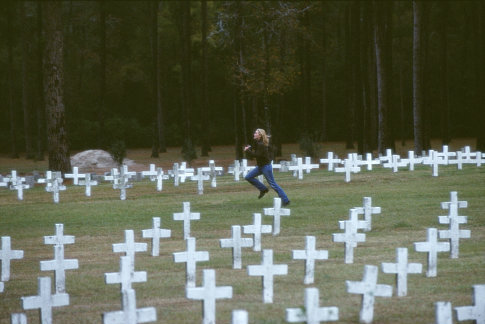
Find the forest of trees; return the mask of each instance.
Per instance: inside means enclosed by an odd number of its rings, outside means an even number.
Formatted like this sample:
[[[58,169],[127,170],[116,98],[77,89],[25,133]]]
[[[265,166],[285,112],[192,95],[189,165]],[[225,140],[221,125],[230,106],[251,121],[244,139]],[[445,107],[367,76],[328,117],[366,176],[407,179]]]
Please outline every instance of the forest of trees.
[[[69,151],[98,148],[107,149],[119,142],[130,148],[152,147],[152,156],[163,154],[168,146],[181,146],[187,159],[210,154],[211,145],[235,145],[235,158],[242,158],[242,146],[250,140],[254,128],[263,127],[273,136],[276,153],[280,153],[281,143],[299,142],[311,148],[314,143],[326,141],[344,141],[358,152],[381,152],[405,140],[413,140],[416,153],[429,148],[431,138],[440,138],[444,144],[457,137],[473,137],[477,139],[477,149],[485,151],[485,3],[479,0],[441,1],[147,1],[22,1],[7,0],[0,9],[0,151],[15,157],[24,152],[28,159],[49,159],[49,167],[54,170],[69,171]]]

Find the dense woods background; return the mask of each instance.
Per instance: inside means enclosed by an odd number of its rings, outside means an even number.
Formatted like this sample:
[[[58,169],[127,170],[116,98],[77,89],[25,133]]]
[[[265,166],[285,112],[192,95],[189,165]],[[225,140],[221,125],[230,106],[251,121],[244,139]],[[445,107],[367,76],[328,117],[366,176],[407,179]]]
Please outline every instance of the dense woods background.
[[[47,152],[51,169],[69,170],[68,151],[122,145],[129,147],[152,147],[153,157],[165,151],[167,146],[182,146],[185,158],[210,154],[210,145],[235,144],[235,158],[242,158],[241,148],[250,138],[254,128],[263,127],[272,134],[277,154],[280,143],[299,142],[311,153],[314,143],[325,141],[344,141],[359,152],[381,151],[406,139],[413,139],[416,152],[428,148],[430,138],[441,138],[444,144],[454,137],[477,137],[477,149],[485,150],[485,131],[483,117],[485,110],[485,4],[481,1],[118,1],[16,1],[8,0],[0,8],[0,151],[15,156],[24,151],[27,158],[42,159]]]

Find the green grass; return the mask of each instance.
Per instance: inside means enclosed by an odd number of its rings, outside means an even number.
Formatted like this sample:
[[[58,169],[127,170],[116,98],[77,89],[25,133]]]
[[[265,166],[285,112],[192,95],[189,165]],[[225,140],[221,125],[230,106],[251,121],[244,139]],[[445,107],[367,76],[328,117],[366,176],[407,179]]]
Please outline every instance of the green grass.
[[[66,290],[70,295],[70,307],[53,308],[54,323],[101,323],[101,313],[120,309],[119,285],[104,284],[104,273],[119,271],[119,254],[112,252],[112,243],[124,242],[124,229],[134,229],[137,242],[151,242],[141,238],[141,230],[151,227],[151,217],[162,217],[162,227],[172,229],[172,238],[161,240],[160,257],[151,257],[148,252],[136,255],[136,271],[147,271],[148,282],[132,284],[136,291],[138,307],[156,307],[159,323],[200,323],[202,317],[201,302],[185,299],[185,265],[174,263],[172,253],[185,250],[181,221],[173,221],[173,213],[182,211],[182,202],[190,201],[192,211],[201,213],[201,220],[192,222],[191,233],[197,240],[197,250],[210,252],[210,261],[198,263],[196,280],[200,286],[203,269],[216,269],[217,286],[233,286],[233,299],[217,301],[217,322],[229,323],[233,309],[247,309],[251,323],[285,323],[285,309],[303,306],[304,288],[309,287],[320,288],[320,306],[339,306],[340,323],[358,323],[361,298],[346,292],[345,280],[361,281],[365,264],[381,266],[381,262],[395,262],[395,248],[408,247],[409,261],[423,263],[423,274],[408,276],[408,297],[376,298],[374,323],[434,323],[434,302],[450,301],[453,307],[472,305],[472,285],[485,283],[485,169],[467,165],[459,172],[455,166],[440,167],[440,177],[432,177],[430,167],[420,167],[414,172],[403,170],[397,173],[381,168],[353,175],[350,183],[344,183],[344,175],[321,170],[313,171],[300,181],[286,173],[275,172],[275,178],[291,198],[291,216],[282,218],[280,236],[263,235],[262,248],[274,250],[275,263],[288,264],[289,275],[274,277],[274,303],[262,304],[261,278],[247,276],[246,265],[261,263],[261,254],[247,248],[243,250],[243,270],[232,270],[231,250],[219,248],[219,239],[231,237],[231,226],[252,224],[253,213],[262,213],[263,208],[272,206],[273,192],[258,201],[257,191],[244,181],[235,182],[230,175],[218,178],[217,188],[211,188],[206,182],[204,195],[197,195],[197,183],[189,182],[176,187],[166,181],[162,192],[157,192],[154,183],[146,181],[138,182],[127,192],[127,201],[119,201],[119,192],[106,183],[92,188],[92,198],[85,197],[83,188],[69,185],[67,191],[60,193],[60,204],[53,204],[51,195],[39,186],[24,192],[24,201],[18,202],[14,191],[0,189],[0,236],[11,236],[12,248],[24,250],[24,259],[11,261],[11,280],[5,283],[5,290],[0,296],[0,323],[10,323],[10,313],[23,312],[20,297],[37,295],[37,276],[53,276],[52,272],[40,272],[39,261],[53,259],[53,247],[43,244],[43,236],[54,234],[56,223],[64,223],[64,234],[76,236],[76,244],[65,246],[65,258],[79,260],[80,269],[66,271]],[[460,210],[460,215],[468,215],[468,224],[461,227],[471,230],[471,238],[460,241],[460,259],[450,259],[447,253],[439,254],[437,278],[426,278],[426,254],[414,252],[413,242],[426,241],[427,227],[447,228],[438,223],[438,216],[448,214],[439,206],[442,201],[449,201],[451,191],[458,191],[458,199],[468,201],[468,208]],[[337,221],[346,219],[350,208],[361,205],[363,196],[372,196],[373,205],[382,207],[382,213],[373,217],[373,229],[354,251],[354,264],[344,264],[344,244],[332,242],[332,233],[340,232]],[[329,250],[329,260],[316,262],[315,285],[303,285],[304,262],[291,259],[292,249],[304,249],[305,235],[316,235],[317,248]],[[394,285],[395,276],[380,272],[378,283]],[[26,311],[30,323],[38,323],[38,311]],[[272,218],[263,215],[263,223],[272,224]]]

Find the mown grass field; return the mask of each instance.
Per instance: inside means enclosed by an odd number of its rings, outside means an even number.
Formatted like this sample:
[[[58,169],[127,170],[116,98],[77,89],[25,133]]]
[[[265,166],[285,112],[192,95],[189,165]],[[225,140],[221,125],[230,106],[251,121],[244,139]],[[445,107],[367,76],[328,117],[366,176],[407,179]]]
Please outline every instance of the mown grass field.
[[[173,220],[173,213],[182,212],[182,202],[190,201],[192,212],[201,212],[201,220],[192,222],[191,233],[197,240],[197,251],[210,251],[210,261],[197,263],[197,284],[201,285],[202,269],[216,269],[217,286],[233,286],[233,298],[217,301],[217,323],[230,323],[233,309],[247,309],[250,323],[285,323],[285,309],[304,306],[304,288],[316,287],[320,290],[320,306],[339,306],[340,323],[359,323],[361,296],[346,293],[345,280],[361,281],[365,264],[380,266],[384,262],[395,262],[397,247],[409,248],[409,262],[423,263],[423,273],[408,275],[408,297],[395,297],[395,276],[379,272],[378,283],[394,285],[394,296],[390,298],[377,298],[374,313],[374,323],[434,323],[434,302],[450,301],[453,307],[472,305],[472,285],[485,284],[485,167],[466,165],[462,171],[454,166],[440,167],[439,177],[431,177],[431,168],[420,166],[413,172],[404,169],[396,173],[380,167],[352,175],[351,183],[345,183],[343,174],[329,172],[324,168],[305,174],[303,180],[298,180],[289,173],[275,172],[275,178],[291,199],[291,216],[282,218],[280,236],[262,235],[262,249],[273,249],[275,264],[288,264],[288,275],[274,277],[274,303],[263,304],[261,278],[247,276],[246,265],[261,264],[261,253],[243,248],[243,270],[232,270],[232,250],[220,248],[219,239],[231,237],[231,225],[252,225],[253,214],[273,205],[273,190],[261,200],[257,200],[257,191],[244,181],[235,182],[230,174],[219,178],[215,189],[206,181],[204,195],[197,195],[197,184],[191,181],[174,188],[172,182],[165,181],[163,191],[157,192],[154,184],[147,180],[135,183],[133,188],[128,190],[126,201],[119,201],[119,192],[106,183],[92,188],[92,197],[84,197],[84,188],[68,185],[67,191],[61,192],[60,204],[53,204],[51,195],[40,186],[24,191],[24,201],[17,201],[16,192],[0,188],[0,236],[11,236],[13,249],[24,250],[24,259],[11,262],[11,277],[0,296],[0,323],[10,323],[10,313],[26,312],[29,323],[39,323],[38,311],[22,311],[20,297],[37,295],[37,276],[53,276],[53,272],[40,272],[39,261],[53,259],[52,245],[44,245],[43,237],[55,234],[55,224],[63,223],[65,235],[74,235],[77,243],[65,246],[65,258],[79,260],[79,269],[66,271],[66,290],[70,297],[70,306],[53,309],[53,323],[102,323],[102,312],[120,310],[120,286],[104,284],[104,273],[119,271],[119,254],[112,252],[112,244],[124,242],[124,229],[134,229],[136,242],[146,242],[150,251],[150,241],[141,237],[141,230],[151,227],[153,217],[161,217],[163,228],[172,229],[172,238],[161,240],[160,257],[152,257],[149,252],[136,254],[136,271],[147,271],[147,283],[134,283],[138,307],[156,307],[159,323],[200,323],[202,319],[202,302],[185,299],[185,264],[173,262],[172,252],[185,251],[182,222]],[[438,216],[448,214],[439,204],[450,200],[450,191],[457,191],[459,200],[467,200],[468,208],[460,210],[460,215],[468,215],[468,223],[461,228],[471,229],[471,238],[460,241],[460,259],[450,259],[448,253],[439,253],[437,278],[426,278],[426,254],[414,251],[413,242],[426,241],[426,228],[447,229],[438,222]],[[360,206],[364,196],[372,197],[373,205],[382,207],[382,213],[373,217],[373,229],[354,251],[354,264],[344,264],[344,244],[332,242],[332,233],[340,232],[337,221],[347,219],[350,208]],[[306,235],[315,235],[317,248],[328,250],[329,260],[316,262],[315,284],[303,285],[304,261],[292,260],[292,250],[304,249]],[[38,161],[36,165],[2,159],[0,163],[0,173],[5,174],[14,167],[25,172],[35,169],[42,171],[45,165]],[[211,158],[229,160],[233,154],[231,147],[213,151]],[[150,152],[129,152],[128,157],[148,166],[149,159],[141,160],[137,156],[148,156]],[[172,163],[180,160],[175,149],[166,159],[173,158]],[[272,217],[263,216],[263,224],[272,224]]]

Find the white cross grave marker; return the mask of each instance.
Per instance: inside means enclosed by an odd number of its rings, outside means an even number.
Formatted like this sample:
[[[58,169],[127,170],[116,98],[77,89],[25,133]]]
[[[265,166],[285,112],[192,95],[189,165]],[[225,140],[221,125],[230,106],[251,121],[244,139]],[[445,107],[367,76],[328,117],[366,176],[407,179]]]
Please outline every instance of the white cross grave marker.
[[[402,159],[402,161],[405,161],[408,165],[409,163],[409,171],[414,171],[414,166],[417,164],[422,164],[423,160],[423,158],[419,157],[415,157],[415,155],[414,151],[408,151],[408,158],[406,159]]]
[[[99,184],[98,183],[96,180],[91,180],[91,174],[86,172],[84,180],[79,181],[79,185],[84,185],[85,187],[85,195],[88,197],[92,196],[91,195],[91,186],[95,186]]]
[[[470,230],[462,230],[459,228],[460,224],[467,224],[467,216],[458,216],[458,208],[467,208],[467,201],[458,201],[457,192],[453,191],[454,192],[450,192],[451,200],[450,202],[441,202],[442,209],[449,209],[449,216],[439,216],[439,224],[449,224],[449,230],[439,230],[439,239],[449,239],[450,244],[451,248],[450,255],[451,258],[459,258],[459,242],[460,238],[470,238],[471,234]]]
[[[9,182],[11,182],[11,184],[9,187],[10,190],[17,190],[17,196],[18,200],[23,200],[23,190],[25,189],[29,189],[30,187],[29,185],[22,183],[26,181],[25,177],[19,177],[17,176],[17,172],[14,170],[12,170],[11,175]]]
[[[233,265],[233,269],[242,269],[242,248],[247,247],[253,247],[253,238],[241,238],[241,226],[237,225],[234,225],[231,227],[232,231],[232,238],[226,239],[220,239],[220,248],[232,248]]]
[[[358,207],[357,208],[353,208],[349,210],[349,217],[348,221],[354,222],[357,230],[362,229],[366,230],[369,226],[368,225],[368,221],[364,220],[359,220],[358,218],[359,212]],[[346,229],[345,228],[345,221],[339,221],[339,228],[342,230]]]
[[[193,236],[186,239],[186,251],[182,252],[177,252],[173,253],[174,261],[175,263],[186,262],[186,287],[196,287],[196,263],[209,260],[209,251],[196,251],[196,240]]]
[[[440,163],[442,165],[447,164],[443,157],[440,156],[437,151],[431,150],[430,151],[429,158],[423,160],[423,164],[432,166],[432,176],[437,177],[438,175],[438,171]]]
[[[304,284],[310,284],[314,283],[315,260],[328,260],[328,250],[315,250],[315,244],[316,240],[315,236],[306,236],[305,246],[305,250],[293,250],[292,253],[293,259],[298,260],[305,260],[305,271]]]
[[[119,311],[107,312],[103,313],[103,324],[134,324],[150,322],[156,321],[157,317],[156,310],[154,307],[149,307],[138,309],[136,307],[136,295],[135,290],[131,289],[122,291],[122,309],[124,310]]]
[[[353,251],[354,247],[357,247],[357,242],[364,242],[367,234],[361,233],[357,233],[358,227],[357,222],[350,220],[346,220],[348,221],[344,221],[344,227],[345,233],[336,233],[332,234],[333,242],[344,242],[345,246],[345,263],[350,264],[348,263],[353,263]]]
[[[455,307],[458,322],[459,321],[474,320],[478,324],[485,324],[485,285],[474,285],[473,288],[474,289],[473,298],[474,306],[467,306]]]
[[[281,198],[274,198],[274,203],[273,208],[264,208],[263,210],[265,215],[269,216],[273,216],[273,236],[279,235],[280,231],[280,225],[281,219],[280,221],[281,216],[290,216],[291,210],[286,208],[281,208]]]
[[[427,228],[427,242],[415,242],[414,245],[417,252],[428,252],[428,269],[426,275],[428,277],[436,277],[437,273],[437,252],[446,252],[450,251],[450,246],[449,242],[438,242],[438,233],[436,228]]]
[[[160,238],[170,238],[171,236],[171,230],[169,229],[160,229],[161,221],[160,217],[153,217],[152,220],[153,228],[149,229],[142,230],[142,237],[145,238],[151,238],[152,240],[152,248],[151,255],[154,256],[159,256]]]
[[[198,194],[201,195],[203,194],[204,187],[203,186],[203,181],[205,180],[209,180],[210,178],[210,176],[208,175],[204,175],[203,170],[203,168],[198,168],[197,171],[197,175],[191,177],[191,180],[196,181],[197,181],[198,185]]]
[[[53,194],[53,199],[54,203],[59,203],[59,191],[63,191],[66,190],[66,187],[62,185],[63,180],[59,172],[46,171],[46,178],[42,179],[38,179],[38,183],[45,183],[46,185],[45,190],[48,192],[52,192]]]
[[[385,273],[396,274],[396,282],[397,296],[407,296],[407,276],[409,273],[413,274],[422,273],[422,264],[418,263],[408,263],[408,248],[396,248],[396,263],[382,263],[382,271]]]
[[[354,162],[350,159],[345,159],[344,162],[344,167],[335,168],[335,172],[339,173],[344,172],[345,174],[345,182],[350,182],[351,178],[350,176],[352,171],[352,173],[355,173],[360,172],[360,167],[354,165]]]
[[[12,313],[11,316],[11,324],[27,324],[27,318],[25,313]]]
[[[173,220],[179,220],[183,221],[184,239],[186,239],[191,236],[191,221],[194,220],[199,220],[200,218],[200,213],[191,213],[190,210],[190,202],[183,202],[183,212],[181,213],[174,213],[173,216]]]
[[[232,170],[228,171],[229,174],[233,173],[234,175],[234,179],[235,181],[239,181],[240,180],[240,176],[242,173],[240,162],[239,160],[235,160],[234,162],[234,166]]]
[[[382,164],[391,162],[392,160],[392,149],[386,149],[386,153],[385,155],[381,155],[379,156],[379,160],[380,160]]]
[[[273,303],[273,283],[275,275],[287,275],[288,271],[288,265],[282,264],[277,265],[273,264],[273,250],[269,249],[262,250],[262,265],[247,265],[247,271],[249,276],[262,276],[263,294],[263,303]]]
[[[125,243],[120,243],[112,244],[113,252],[116,253],[123,253],[130,258],[130,266],[133,272],[135,268],[135,252],[147,252],[147,243],[136,243],[134,240],[134,230],[125,230]]]
[[[442,152],[437,152],[438,156],[443,158],[445,166],[446,165],[448,165],[450,160],[449,158],[452,157],[456,157],[456,152],[450,152],[448,147],[447,145],[443,145]]]
[[[248,324],[248,312],[245,310],[233,310],[232,315],[232,319],[231,324]]]
[[[150,164],[150,170],[148,171],[142,171],[142,176],[149,176],[150,181],[156,181],[157,183],[157,191],[162,191],[163,189],[163,180],[169,179],[169,175],[165,175],[163,169],[161,168],[156,168],[155,170],[155,164]]]
[[[335,159],[333,152],[328,152],[327,154],[327,158],[325,159],[320,159],[320,163],[323,164],[328,164],[328,171],[333,171],[334,169],[334,164],[339,164],[343,161],[341,159],[337,159],[339,158],[335,155]]]
[[[394,154],[389,162],[383,164],[383,167],[388,168],[392,168],[393,172],[398,172],[398,168],[401,167],[406,167],[408,164],[409,163],[405,160],[401,160],[399,155]]]
[[[22,302],[22,306],[24,310],[39,309],[40,315],[40,319],[42,324],[52,324],[52,308],[57,307],[69,305],[69,295],[66,293],[58,293],[51,295],[51,277],[38,277],[38,295],[36,296],[21,297]]]
[[[79,179],[81,179],[85,178],[85,174],[79,173],[79,168],[77,167],[73,167],[73,173],[71,174],[65,174],[64,177],[70,179],[68,178],[72,178],[73,180],[73,185],[78,185],[79,183]]]
[[[380,165],[381,161],[378,159],[373,159],[372,154],[373,153],[366,153],[366,159],[364,160],[359,161],[359,165],[361,166],[364,165],[366,166],[368,171],[372,171],[373,167],[371,166],[376,165]]]
[[[203,324],[215,324],[216,304],[216,300],[226,298],[224,299],[232,298],[232,286],[226,286],[216,287],[216,281],[215,270],[211,269],[207,269],[203,271],[202,287],[186,287],[186,297],[189,299],[202,300],[203,306]]]
[[[305,304],[304,308],[286,308],[286,321],[291,323],[304,322],[308,324],[317,324],[321,322],[336,321],[339,319],[339,311],[338,307],[319,307],[319,292],[318,288],[305,288]]]
[[[392,286],[388,285],[377,284],[378,270],[378,266],[369,265],[365,265],[364,271],[363,280],[359,282],[351,281],[346,281],[347,292],[353,294],[362,294],[362,302],[360,314],[360,321],[364,323],[371,323],[373,320],[375,297],[391,297],[393,288]]]
[[[217,167],[215,164],[214,160],[209,160],[209,167],[203,167],[202,170],[204,173],[208,173],[209,177],[210,175],[211,183],[211,187],[216,187],[217,185],[216,181],[217,175],[218,172],[222,172],[223,170],[223,168],[221,167]]]
[[[253,234],[253,238],[254,242],[253,247],[253,251],[261,251],[261,234],[267,233],[271,233],[272,231],[272,226],[270,225],[262,225],[261,214],[259,213],[254,213],[254,220],[252,225],[245,225],[243,226],[243,230],[244,234]]]
[[[44,236],[44,244],[53,245],[54,251],[54,259],[47,261],[40,261],[40,271],[55,271],[55,285],[56,293],[64,293],[66,283],[65,270],[78,269],[78,259],[64,259],[64,244],[74,244],[75,240],[75,237],[70,235],[64,237],[63,228],[63,224],[56,224],[56,235],[52,236]]]
[[[2,236],[1,242],[2,244],[0,251],[1,271],[1,281],[9,281],[10,277],[10,264],[11,260],[20,259],[24,258],[24,251],[20,250],[11,250],[11,238],[8,236]]]
[[[317,169],[319,168],[319,164],[312,164],[311,161],[311,157],[305,157],[305,162],[302,166],[306,173],[310,173],[311,169]]]
[[[440,301],[442,302],[436,302],[435,305],[435,312],[436,324],[453,324],[452,306],[450,302],[444,302]]]
[[[126,291],[124,290],[132,289],[132,283],[147,282],[147,273],[144,271],[134,271],[130,264],[130,256],[120,256],[120,272],[112,273],[105,273],[105,280],[106,284],[117,284],[119,283],[121,287],[121,291]]]
[[[4,290],[4,284],[1,280],[0,282],[0,292],[1,294]]]
[[[373,207],[372,204],[372,198],[370,197],[364,197],[363,200],[363,206],[361,207],[355,207],[357,214],[362,214],[364,215],[364,219],[367,223],[367,227],[363,229],[365,230],[363,231],[370,231],[372,226],[372,214],[380,214],[381,212],[381,207]]]
[[[115,189],[120,189],[120,200],[126,200],[126,189],[131,188],[133,187],[132,183],[129,182],[131,177],[137,174],[135,173],[137,172],[130,172],[128,171],[128,167],[124,164],[120,171],[119,178],[119,182],[114,184],[113,187]]]

